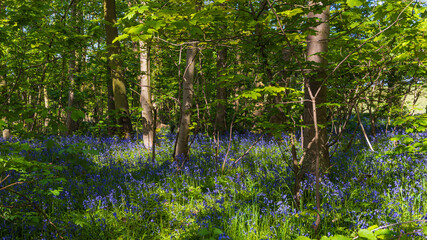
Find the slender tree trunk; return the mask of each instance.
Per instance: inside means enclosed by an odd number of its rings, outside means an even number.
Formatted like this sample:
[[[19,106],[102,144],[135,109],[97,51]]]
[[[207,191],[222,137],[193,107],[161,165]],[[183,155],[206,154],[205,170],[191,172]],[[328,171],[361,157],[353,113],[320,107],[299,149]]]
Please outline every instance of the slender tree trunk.
[[[49,98],[47,88],[45,84],[43,87],[44,103],[44,105],[46,109],[47,111],[48,109],[48,116],[46,116],[45,115],[44,126],[46,130],[49,124],[50,118],[48,117],[50,115],[49,104]]]
[[[304,84],[304,105],[303,122],[306,127],[304,130],[304,138],[303,147],[305,152],[305,156],[303,161],[301,170],[302,174],[309,173],[315,173],[316,167],[316,158],[319,158],[320,172],[324,172],[330,167],[329,154],[327,142],[327,132],[326,128],[327,122],[327,111],[326,107],[321,105],[327,102],[327,89],[323,82],[326,76],[327,59],[323,56],[327,53],[328,49],[329,23],[328,25],[329,15],[329,6],[326,6],[323,12],[316,14],[312,12],[308,13],[308,18],[314,18],[320,21],[319,25],[313,28],[317,34],[308,36],[307,55],[307,61],[313,64],[312,68],[307,75],[308,76]],[[310,4],[314,7],[314,3]]]
[[[66,121],[67,135],[71,135],[77,128],[77,123],[72,118],[72,113],[75,102],[75,95],[74,91],[75,87],[75,82],[76,64],[76,58],[75,60],[76,53],[74,50],[71,55],[71,59],[69,61],[69,71],[68,69],[69,75],[69,79],[68,97],[67,114]]]
[[[198,50],[197,43],[193,43],[188,45],[187,51],[186,64],[186,68],[184,72],[182,88],[183,88],[183,96],[181,106],[181,115],[180,122],[179,131],[177,139],[175,153],[175,157],[176,161],[188,159],[189,149],[188,142],[190,130],[191,113],[192,103],[194,91],[193,85],[193,81],[195,74],[195,60]]]
[[[2,61],[0,64],[0,92],[1,96],[6,96],[7,87],[6,78],[6,66]],[[3,7],[2,0],[0,0],[0,14],[3,14]],[[1,48],[0,51],[0,60],[3,56],[3,52]],[[5,119],[5,117],[1,117],[4,119]],[[2,15],[1,17],[3,17]],[[2,111],[1,113],[3,113]]]
[[[217,57],[217,103],[216,116],[215,125],[217,130],[221,133],[225,131],[226,129],[226,116],[227,96],[227,90],[225,86],[225,81],[221,79],[225,74],[226,63],[227,59],[227,48],[223,48],[218,50]]]
[[[153,109],[151,97],[151,88],[150,65],[150,50],[149,46],[145,43],[139,40],[140,62],[140,70],[141,72],[139,76],[141,87],[140,103],[142,108],[142,112],[143,138],[144,146],[147,148],[151,148],[153,143],[153,139],[155,128],[153,124]]]
[[[131,137],[132,127],[131,121],[129,115],[129,107],[126,90],[126,84],[123,73],[122,64],[118,57],[120,53],[120,45],[118,41],[113,44],[113,40],[118,36],[118,28],[113,26],[116,22],[116,17],[115,0],[104,0],[104,20],[107,22],[105,26],[106,30],[106,38],[108,53],[108,58],[110,70],[109,73],[111,77],[112,85],[111,83],[114,100],[114,105],[116,112],[119,125],[121,125],[122,129],[122,134],[125,138],[129,139]]]
[[[78,54],[76,50],[72,50],[70,54],[69,66],[68,70],[69,80],[68,97],[67,114],[66,121],[67,135],[72,135],[74,131],[78,130],[78,122],[72,119],[72,111],[78,108],[76,96],[75,91],[77,88],[77,76],[80,71],[78,61]],[[80,18],[79,17],[80,13],[78,8],[79,0],[74,0],[71,9],[71,24],[74,28],[75,33],[79,35],[79,22]]]
[[[107,89],[107,129],[109,136],[113,135],[117,133],[117,126],[116,128],[117,120],[115,114],[115,107],[113,89],[111,75],[111,68],[108,63],[107,66],[107,83],[106,81]]]

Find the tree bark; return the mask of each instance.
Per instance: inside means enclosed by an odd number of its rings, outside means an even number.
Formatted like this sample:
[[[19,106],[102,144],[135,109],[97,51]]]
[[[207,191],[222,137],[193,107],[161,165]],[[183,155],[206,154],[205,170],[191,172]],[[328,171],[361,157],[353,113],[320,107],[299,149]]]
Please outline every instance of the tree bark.
[[[225,82],[220,78],[224,76],[225,72],[227,56],[227,48],[223,48],[218,50],[217,57],[217,105],[215,122],[216,130],[222,133],[226,130],[226,116],[227,96],[227,90],[225,86]]]
[[[329,158],[329,154],[327,142],[327,132],[326,128],[327,122],[327,111],[326,107],[321,105],[327,102],[327,88],[323,82],[326,76],[326,69],[328,62],[324,55],[327,53],[328,49],[329,23],[328,25],[329,15],[329,6],[326,6],[323,12],[316,14],[311,11],[308,15],[308,19],[318,19],[318,26],[311,28],[317,33],[308,36],[307,53],[307,61],[312,63],[312,69],[308,71],[304,86],[304,105],[303,122],[305,127],[303,135],[304,137],[303,146],[305,153],[304,159],[302,163],[301,174],[310,173],[314,174],[316,171],[316,160],[318,157],[319,169],[323,174],[330,166]],[[312,7],[318,7],[320,3],[316,4],[312,2]]]
[[[126,82],[123,74],[122,63],[118,56],[120,53],[120,45],[117,40],[114,44],[113,41],[118,35],[118,28],[113,26],[116,22],[115,0],[104,0],[104,20],[108,23],[105,25],[106,31],[106,40],[108,52],[108,58],[110,70],[109,73],[111,77],[112,85],[111,83],[114,100],[114,105],[116,112],[117,119],[119,124],[122,128],[122,133],[121,135],[128,139],[131,137],[132,127],[129,115],[129,107],[126,90]]]
[[[196,42],[189,44],[187,49],[186,64],[186,68],[184,72],[182,87],[183,89],[183,96],[181,106],[181,112],[180,123],[175,152],[175,159],[179,162],[180,160],[184,161],[188,158],[189,150],[188,141],[190,130],[191,113],[192,103],[194,91],[193,85],[193,81],[195,74],[195,58],[198,52],[198,47]]]
[[[153,143],[153,139],[155,128],[153,124],[153,109],[151,97],[151,89],[150,66],[150,49],[145,42],[139,41],[140,61],[140,70],[141,72],[139,76],[141,87],[140,104],[141,102],[142,111],[143,139],[144,146],[147,148],[151,148]]]
[[[66,121],[67,135],[72,135],[78,128],[79,122],[72,119],[72,111],[79,108],[78,100],[76,96],[76,91],[80,84],[78,83],[77,76],[81,72],[80,65],[78,58],[78,53],[76,50],[72,50],[70,54],[70,59],[68,65],[69,66],[68,70],[69,80],[68,97],[67,114]],[[81,14],[80,10],[78,6],[80,0],[73,0],[71,8],[71,26],[73,27],[76,34],[80,34],[79,25],[81,20],[80,16]]]

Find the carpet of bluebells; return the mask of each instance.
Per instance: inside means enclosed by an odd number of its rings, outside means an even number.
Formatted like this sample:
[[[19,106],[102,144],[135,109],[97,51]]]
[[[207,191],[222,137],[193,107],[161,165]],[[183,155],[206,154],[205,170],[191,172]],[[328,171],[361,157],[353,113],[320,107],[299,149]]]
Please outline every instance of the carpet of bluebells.
[[[298,236],[314,237],[312,227],[316,217],[314,186],[314,178],[310,176],[303,182],[302,201],[295,204],[292,195],[294,176],[290,158],[289,139],[285,135],[279,142],[267,136],[262,137],[242,160],[233,164],[259,137],[256,133],[232,135],[224,172],[221,168],[229,145],[229,137],[220,138],[218,152],[213,138],[202,135],[192,136],[191,158],[181,167],[171,159],[174,134],[160,134],[154,162],[149,150],[144,149],[141,139],[121,140],[117,138],[99,138],[87,136],[60,137],[56,136],[27,140],[14,138],[10,141],[21,145],[27,143],[30,148],[13,154],[23,156],[27,161],[44,163],[48,166],[59,166],[50,170],[49,175],[33,175],[27,182],[10,187],[21,196],[6,190],[0,191],[0,239],[58,239],[60,235],[66,239],[294,239]],[[369,151],[363,136],[356,136],[348,150],[343,153],[341,145],[331,147],[331,164],[330,175],[321,179],[322,219],[320,234],[325,236],[340,235],[355,237],[358,230],[378,226],[427,219],[427,156],[420,154],[392,154],[391,132],[371,138],[375,152]],[[387,227],[395,232],[402,232],[407,239],[423,239],[427,237],[420,231],[421,221]],[[8,178],[1,183],[0,188],[18,181],[22,174],[13,170],[0,173],[2,178],[9,174]],[[33,206],[38,205],[57,229]],[[412,136],[419,139],[426,139],[427,133]],[[0,144],[7,144],[0,137]],[[347,143],[343,139],[342,147]]]

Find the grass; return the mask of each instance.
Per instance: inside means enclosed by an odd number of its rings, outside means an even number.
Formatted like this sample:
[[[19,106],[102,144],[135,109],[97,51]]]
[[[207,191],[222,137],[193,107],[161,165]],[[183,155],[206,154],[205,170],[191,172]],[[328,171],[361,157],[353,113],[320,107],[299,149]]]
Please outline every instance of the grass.
[[[233,167],[230,163],[234,159],[238,159],[259,136],[249,133],[232,136],[233,145],[228,156],[225,173],[220,172],[227,148],[228,141],[227,136],[221,139],[218,161],[215,156],[214,141],[207,136],[197,135],[191,149],[191,157],[180,171],[171,159],[173,135],[161,135],[155,162],[151,161],[150,152],[144,149],[140,140],[125,141],[114,138],[97,138],[85,136],[61,137],[49,137],[39,140],[13,140],[22,143],[27,142],[33,151],[18,152],[30,161],[36,161],[64,167],[52,171],[53,177],[67,179],[63,181],[42,182],[45,177],[34,177],[32,182],[14,186],[13,190],[24,194],[41,207],[65,239],[294,239],[301,235],[312,237],[339,235],[355,237],[360,229],[427,218],[427,156],[418,154],[385,154],[394,147],[388,140],[391,134],[385,134],[371,139],[377,152],[367,150],[363,136],[357,136],[351,149],[346,152],[336,151],[331,158],[333,168],[329,176],[323,178],[321,184],[322,206],[322,226],[319,235],[314,236],[311,227],[316,218],[313,177],[309,177],[303,184],[303,199],[300,212],[293,201],[292,192],[294,175],[290,165],[287,136],[280,145],[266,137],[259,141],[246,157]],[[0,191],[0,239],[55,239],[59,236],[46,220],[30,207],[25,199],[7,191]],[[418,222],[387,227],[409,239],[425,239]],[[13,173],[0,187],[18,181],[19,174]],[[59,195],[42,192],[59,187],[63,188]],[[417,135],[422,139],[426,137],[427,133]],[[2,172],[2,177],[11,172]]]

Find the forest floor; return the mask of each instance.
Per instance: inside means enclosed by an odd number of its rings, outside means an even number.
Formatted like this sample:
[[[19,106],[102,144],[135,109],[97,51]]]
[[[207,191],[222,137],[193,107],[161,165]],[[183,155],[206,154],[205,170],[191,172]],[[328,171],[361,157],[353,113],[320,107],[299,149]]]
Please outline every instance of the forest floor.
[[[332,166],[330,174],[321,181],[322,222],[319,234],[313,235],[312,225],[316,217],[313,177],[309,177],[303,184],[302,201],[295,204],[292,195],[294,176],[291,165],[288,136],[284,136],[279,142],[265,136],[257,142],[259,135],[248,133],[232,135],[228,156],[229,137],[220,138],[218,152],[213,138],[197,134],[191,147],[191,157],[179,170],[176,162],[171,161],[174,134],[160,134],[154,162],[151,157],[151,152],[143,148],[141,140],[125,140],[84,136],[61,137],[53,136],[40,139],[13,139],[10,143],[0,139],[0,161],[4,166],[0,174],[0,239],[126,239],[294,239],[300,236],[315,238],[334,235],[343,239],[377,239],[393,239],[426,239],[427,226],[427,155],[415,153],[397,153],[390,139],[394,135],[383,133],[371,138],[375,152],[369,150],[363,136],[356,136],[350,149],[342,151],[350,140],[350,135],[330,149]],[[238,163],[232,164],[255,142],[254,147]],[[416,140],[426,139],[427,133],[411,135]],[[225,170],[220,170],[225,159]],[[3,187],[19,182],[7,188]]]

